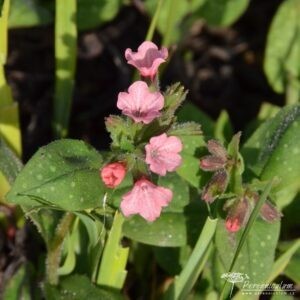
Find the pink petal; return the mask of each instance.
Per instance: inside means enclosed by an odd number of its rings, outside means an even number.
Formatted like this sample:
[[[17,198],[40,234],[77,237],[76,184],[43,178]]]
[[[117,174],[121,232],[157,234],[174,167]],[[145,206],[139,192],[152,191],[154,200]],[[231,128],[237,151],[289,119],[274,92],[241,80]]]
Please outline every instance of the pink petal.
[[[174,136],[169,137],[164,133],[159,136],[153,137],[151,138],[149,144],[145,145],[146,157],[145,161],[149,165],[152,172],[162,176],[166,175],[167,171],[171,172],[176,170],[176,168],[180,166],[182,161],[181,157],[178,153],[181,151],[183,146],[179,138]]]
[[[164,105],[164,99],[161,93],[157,92],[150,92],[148,86],[145,82],[141,81],[136,81],[128,88],[128,93],[124,92],[119,93],[118,97],[117,106],[120,110],[121,109],[123,114],[128,116],[136,122],[142,122],[146,124],[150,123],[156,118],[160,116],[160,111]]]
[[[161,211],[163,207],[167,206],[171,200],[173,195],[171,190],[161,187],[155,185],[151,182],[146,179],[139,179],[135,184],[132,190],[126,194],[122,197],[121,208],[123,214],[127,217],[134,214],[139,214],[145,219],[151,222],[160,216]]]
[[[125,57],[128,63],[132,65],[138,69],[142,76],[149,77],[153,80],[155,78],[158,68],[161,63],[164,63],[168,56],[168,50],[163,47],[160,51],[155,44],[149,41],[144,41],[139,47],[137,52],[133,52],[131,49],[126,49],[125,53]]]

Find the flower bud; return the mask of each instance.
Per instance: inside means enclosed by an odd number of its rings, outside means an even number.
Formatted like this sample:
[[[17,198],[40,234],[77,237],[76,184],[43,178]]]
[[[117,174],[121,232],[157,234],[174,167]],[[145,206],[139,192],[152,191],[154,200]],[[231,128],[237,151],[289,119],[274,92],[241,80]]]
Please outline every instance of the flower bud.
[[[243,199],[238,199],[235,203],[229,210],[225,223],[226,229],[230,232],[237,232],[240,228],[246,224],[249,218],[251,210],[251,208],[247,199],[245,198],[241,198]]]
[[[228,176],[225,170],[219,170],[213,175],[211,179],[208,183],[204,188],[201,196],[202,200],[203,200],[208,203],[212,203],[218,196],[224,193],[227,187],[228,183]]]
[[[227,152],[223,145],[219,142],[215,140],[209,140],[207,144],[208,151],[214,156],[216,156],[221,159],[225,161],[226,163],[227,157]]]
[[[200,161],[200,168],[205,171],[213,171],[213,172],[221,169],[224,168],[226,161],[221,158],[216,156],[208,155],[209,156],[204,156]]]
[[[262,206],[260,211],[260,215],[264,221],[269,222],[271,222],[279,220],[282,216],[281,212],[280,212],[268,201],[266,201]]]
[[[126,174],[126,168],[124,163],[120,162],[116,162],[114,163],[110,163],[103,167],[100,173],[101,178],[105,185],[109,188],[114,188],[120,184],[123,180]]]

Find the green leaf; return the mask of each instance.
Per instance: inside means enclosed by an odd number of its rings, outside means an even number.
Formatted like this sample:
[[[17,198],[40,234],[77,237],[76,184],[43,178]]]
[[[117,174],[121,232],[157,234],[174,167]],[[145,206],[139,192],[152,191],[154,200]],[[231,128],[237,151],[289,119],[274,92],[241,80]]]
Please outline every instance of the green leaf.
[[[66,137],[68,132],[69,120],[73,96],[73,91],[75,79],[76,62],[77,58],[77,26],[76,22],[77,8],[77,0],[63,0],[65,1],[56,0],[55,9],[55,62],[56,66],[55,75],[55,90],[54,97],[53,120],[52,119],[54,133],[57,138]]]
[[[9,21],[9,27],[14,28],[45,25],[52,23],[54,19],[54,12],[55,8],[52,0],[12,0],[12,6]],[[96,27],[113,19],[117,14],[122,5],[122,0],[78,0],[77,4],[78,8],[77,18],[78,30],[87,30]]]
[[[217,219],[212,220],[208,217],[199,236],[199,237],[191,255],[179,276],[175,278],[174,282],[169,288],[166,294],[165,299],[171,300],[172,299],[186,299],[195,284],[207,261],[211,253],[212,249],[212,242],[215,232],[217,224]]]
[[[9,28],[29,27],[39,25],[46,25],[50,24],[53,20],[53,16],[51,12],[44,4],[45,0],[41,1],[42,0],[11,0],[11,6],[9,18]],[[50,3],[50,1],[47,2]]]
[[[2,300],[8,300],[17,299],[28,300],[32,299],[33,295],[31,295],[30,278],[32,271],[32,266],[28,264],[23,264],[17,271],[10,279],[5,287]]]
[[[202,134],[201,125],[194,122],[186,122],[184,123],[176,123],[167,131],[168,135],[172,135],[179,136],[183,135],[184,136],[186,135],[191,136],[196,135],[200,135]]]
[[[16,156],[12,150],[8,147],[4,141],[4,140],[0,139],[0,171],[3,173],[10,184],[13,184],[18,174],[21,170],[22,168],[22,164],[18,157]]]
[[[204,140],[202,136],[181,136],[180,138],[184,146],[184,147],[181,153],[182,159],[183,160],[181,165],[176,171],[179,175],[193,186],[199,189],[200,185],[201,176],[201,172],[199,165],[199,157],[201,157],[201,152],[205,152],[205,144]]]
[[[5,0],[0,0],[0,18],[2,14],[2,9],[4,1]]]
[[[230,118],[228,114],[225,110],[222,110],[216,122],[215,127],[214,134],[215,138],[223,143],[230,140],[233,134],[233,129],[231,123]]]
[[[232,271],[230,272],[238,272],[249,275],[249,283],[256,283],[265,282],[271,271],[274,260],[274,256],[280,229],[280,223],[278,222],[271,224],[258,220],[253,225],[249,233],[244,246],[241,250]],[[219,221],[217,228],[215,239],[216,246],[222,262],[227,271],[230,267],[242,234],[241,230],[235,235],[230,233],[226,230],[224,221]]]
[[[240,16],[244,13],[248,6],[250,1],[248,0],[206,0],[204,4],[199,8],[199,10],[195,13],[197,17],[203,18],[209,25],[214,26],[228,26],[235,22]]]
[[[96,27],[100,25],[113,19],[117,14],[122,5],[122,0],[78,0],[78,10],[77,21],[79,30],[84,30]]]
[[[98,276],[97,283],[108,287],[120,290],[123,286],[127,275],[126,266],[128,258],[129,252],[129,247],[121,245],[122,233],[122,229],[124,218],[122,214],[117,211],[115,214],[114,221],[107,240],[104,249]]]
[[[82,275],[73,275],[63,278],[60,282],[58,288],[47,284],[45,287],[46,300],[54,300],[58,299],[63,300],[81,300],[86,298],[89,299],[113,300],[123,299],[119,293],[103,288],[93,285],[87,277]]]
[[[133,139],[134,141],[135,132],[134,128],[139,125],[134,125],[134,124],[131,119],[128,118],[123,116],[110,115],[110,116],[105,119],[105,122],[107,130],[110,134],[112,141],[111,147],[114,148],[119,148],[126,151],[132,151],[134,150]]]
[[[158,262],[159,266],[163,268],[168,274],[173,276],[178,275],[183,268],[187,261],[190,255],[192,250],[190,246],[183,246],[181,247],[153,247],[154,254],[157,262]]]
[[[196,106],[189,102],[185,102],[179,109],[177,113],[177,119],[179,122],[192,121],[201,124],[201,128],[203,129],[205,135],[209,137],[213,137],[214,135],[214,121],[207,115],[203,112]]]
[[[298,239],[292,242],[288,242],[288,246],[278,259],[275,262],[273,266],[273,272],[272,272],[270,277],[270,281],[272,281],[283,272],[297,284],[299,284],[300,282],[300,276],[299,272],[300,264],[300,239]]]
[[[2,5],[1,9],[0,24],[0,86],[1,90],[0,89],[1,95],[3,92],[1,91],[3,88],[3,83],[5,83],[4,69],[2,69],[2,67],[6,62],[8,46],[8,20],[10,4],[10,0],[5,0]],[[2,102],[7,100],[2,98],[0,104],[4,104]]]
[[[169,173],[165,176],[160,177],[158,181],[158,185],[161,186],[171,189],[173,193],[173,197],[171,202],[170,203],[164,210],[166,212],[183,212],[184,207],[189,203],[189,199],[190,197],[189,192],[189,188],[187,184],[178,174],[174,173]]]
[[[262,180],[268,180],[276,176],[281,181],[274,187],[273,191],[276,203],[281,206],[285,205],[293,199],[300,187],[299,179],[300,173],[300,133],[299,129],[300,121],[300,105],[294,105],[283,108],[274,118],[267,121],[260,126],[243,146],[242,155],[247,163],[248,171],[248,177],[251,176],[251,172]],[[286,196],[290,194],[288,198]]]
[[[249,122],[249,123],[243,132],[243,137],[246,141],[248,139],[261,124],[268,119],[275,117],[275,115],[279,112],[281,108],[278,106],[267,102],[263,102],[260,108],[257,118],[254,120]]]
[[[300,12],[300,0],[287,0],[282,2],[272,22],[270,30],[268,34],[264,65],[264,69],[270,84],[276,92],[282,93],[286,90],[288,81],[293,80],[297,80],[299,85],[300,71],[300,22],[299,18]]]
[[[183,18],[189,11],[190,7],[190,3],[186,0],[177,1],[169,0],[164,0],[161,6],[161,8],[158,16],[157,27],[160,32],[163,36],[171,33],[171,37],[168,37],[168,44],[171,42],[175,42],[179,38],[181,30],[180,23]],[[147,10],[152,16],[155,14],[156,8],[157,0],[146,0],[145,5]],[[172,11],[172,19],[170,16],[170,11]]]
[[[7,196],[8,200],[17,204],[38,207],[42,204],[68,211],[84,210],[85,209],[98,207],[102,205],[102,200],[105,190],[98,173],[102,163],[101,155],[94,149],[90,146],[81,141],[66,139],[56,141],[48,145],[43,147],[33,156],[20,173]]]
[[[154,223],[150,223],[138,216],[135,216],[125,222],[123,226],[123,231],[124,235],[130,238],[139,242],[151,245],[159,246],[164,247],[179,247],[185,245],[187,241],[186,224],[185,216],[181,213],[163,213]]]
[[[64,243],[66,245],[67,249],[67,254],[65,259],[62,265],[57,271],[58,271],[58,275],[67,275],[71,273],[74,269],[76,264],[76,258],[75,249],[72,237],[68,234]]]

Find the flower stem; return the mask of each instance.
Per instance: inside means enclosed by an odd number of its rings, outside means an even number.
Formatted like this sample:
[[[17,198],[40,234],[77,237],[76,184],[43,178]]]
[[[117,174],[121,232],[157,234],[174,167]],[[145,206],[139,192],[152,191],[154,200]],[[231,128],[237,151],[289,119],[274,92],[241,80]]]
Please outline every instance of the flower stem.
[[[117,211],[115,215],[112,227],[109,234],[108,239],[105,246],[97,280],[97,284],[106,286],[111,288],[120,289],[122,288],[127,274],[126,267],[127,262],[129,253],[129,248],[121,246],[122,232],[122,227],[124,220],[122,214]]]
[[[71,213],[66,213],[62,218],[60,222],[57,227],[55,234],[52,240],[48,246],[48,252],[46,262],[46,272],[49,283],[53,285],[58,285],[58,272],[61,256],[61,251],[64,239],[65,238],[74,219],[74,215]]]

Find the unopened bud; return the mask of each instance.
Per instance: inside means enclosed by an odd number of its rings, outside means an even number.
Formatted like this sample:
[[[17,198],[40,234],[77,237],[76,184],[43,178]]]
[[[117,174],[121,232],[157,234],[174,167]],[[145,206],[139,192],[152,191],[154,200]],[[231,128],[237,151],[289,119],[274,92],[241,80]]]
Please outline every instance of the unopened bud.
[[[238,199],[235,203],[229,210],[225,223],[226,229],[230,232],[237,232],[240,228],[246,224],[249,218],[251,210],[248,200],[245,198],[241,198],[243,199]]]
[[[264,221],[269,222],[273,222],[279,220],[282,216],[281,212],[278,211],[276,207],[272,205],[269,201],[266,201],[262,206],[260,211],[260,215]]]
[[[209,152],[214,156],[216,156],[225,161],[227,160],[227,152],[223,145],[219,142],[215,140],[209,140],[207,143],[207,147]]]
[[[216,156],[208,155],[209,156],[204,156],[200,161],[200,168],[205,171],[216,171],[221,169],[224,168],[226,161],[227,160],[223,160],[223,159]]]
[[[102,180],[106,186],[110,188],[114,188],[120,184],[123,180],[126,174],[126,168],[124,163],[120,162],[114,162],[116,163],[111,163],[103,167],[100,173]]]
[[[203,200],[208,203],[212,203],[217,197],[224,193],[227,187],[228,183],[228,176],[225,170],[224,171],[223,169],[216,172],[206,186],[205,186],[201,196],[202,200]]]

